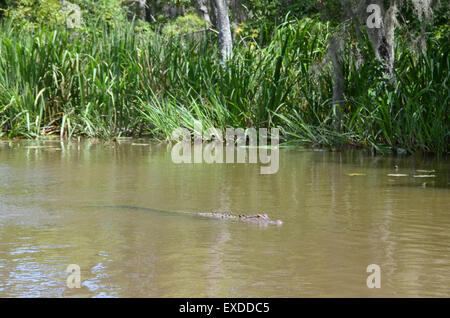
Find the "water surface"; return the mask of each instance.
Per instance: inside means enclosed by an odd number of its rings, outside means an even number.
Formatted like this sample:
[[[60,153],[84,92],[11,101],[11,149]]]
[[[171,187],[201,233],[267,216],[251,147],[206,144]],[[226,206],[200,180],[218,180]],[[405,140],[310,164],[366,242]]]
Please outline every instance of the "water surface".
[[[334,152],[293,149],[280,151],[280,168],[277,174],[261,175],[257,164],[173,164],[167,144],[145,144],[145,140],[122,140],[118,142],[40,142],[34,141],[0,142],[0,297],[318,297],[379,297],[450,296],[450,165],[448,160],[413,157],[374,157],[359,151]],[[105,206],[129,206],[181,212],[198,211],[232,212],[238,214],[264,212],[274,219],[282,219],[285,225],[264,228],[237,222],[221,221],[168,213],[154,213],[145,209],[111,208]],[[66,285],[68,264],[78,264],[81,269],[82,288],[69,290]],[[381,269],[381,289],[369,289],[366,284],[368,264],[378,264]],[[435,177],[419,178],[413,175],[435,175]],[[408,174],[403,177],[394,177],[387,174]]]

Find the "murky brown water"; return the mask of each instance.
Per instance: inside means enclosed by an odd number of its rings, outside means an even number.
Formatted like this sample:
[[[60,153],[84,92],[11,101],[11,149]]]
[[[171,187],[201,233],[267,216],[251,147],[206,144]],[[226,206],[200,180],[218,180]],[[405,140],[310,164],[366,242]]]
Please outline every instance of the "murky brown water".
[[[35,297],[87,296],[93,297],[258,297],[360,296],[364,297],[435,296],[450,296],[450,165],[448,160],[428,160],[413,158],[372,157],[362,152],[335,153],[305,150],[281,150],[279,172],[274,175],[260,175],[258,166],[249,164],[217,165],[174,165],[166,145],[137,146],[126,140],[116,145],[106,143],[76,142],[70,143],[25,141],[10,143],[0,141],[0,297],[30,296]],[[108,205],[141,207],[172,211],[226,211],[236,213],[264,212],[274,219],[281,219],[286,223],[281,227],[260,228],[248,224],[156,213],[145,210],[100,207]],[[66,269],[69,264],[78,264],[81,269],[82,288],[77,289],[66,288]],[[381,268],[381,289],[369,289],[366,285],[368,264],[378,264]],[[435,178],[413,178],[416,169],[435,170]],[[409,174],[405,177],[389,177],[388,173]],[[38,144],[57,148],[28,148]]]

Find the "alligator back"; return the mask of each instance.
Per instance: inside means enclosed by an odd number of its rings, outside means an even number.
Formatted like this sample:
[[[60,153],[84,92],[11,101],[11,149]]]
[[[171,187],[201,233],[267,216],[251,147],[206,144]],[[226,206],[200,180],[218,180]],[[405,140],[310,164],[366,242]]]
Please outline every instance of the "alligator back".
[[[279,226],[284,223],[280,220],[273,220],[269,218],[267,214],[240,215],[234,215],[225,213],[209,212],[204,213],[198,212],[194,215],[212,218],[221,219],[228,219],[241,221],[254,224],[263,225],[275,225]]]
[[[280,226],[284,223],[280,220],[273,220],[269,218],[267,214],[240,215],[234,215],[226,213],[212,212],[184,212],[172,211],[158,210],[150,208],[137,207],[133,206],[118,205],[116,206],[96,206],[99,207],[106,208],[125,209],[129,209],[147,211],[155,213],[162,214],[169,216],[197,216],[216,219],[230,220],[234,220],[262,226],[275,225]]]

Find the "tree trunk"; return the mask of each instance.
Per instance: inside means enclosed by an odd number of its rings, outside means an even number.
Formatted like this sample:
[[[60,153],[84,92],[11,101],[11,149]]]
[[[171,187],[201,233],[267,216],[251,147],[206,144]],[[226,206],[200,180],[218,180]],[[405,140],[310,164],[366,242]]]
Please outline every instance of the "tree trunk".
[[[384,63],[384,73],[389,77],[393,77],[394,65],[394,41],[396,18],[397,8],[395,0],[391,0],[389,9],[386,12],[383,7],[383,0],[370,0],[368,1],[378,5],[381,9],[381,15],[384,16],[383,22],[379,28],[368,28],[368,33],[377,57],[379,59]]]
[[[157,0],[150,0],[146,2],[151,2],[148,4],[147,17],[147,21],[156,22],[157,13],[158,9]]]
[[[219,39],[220,55],[221,63],[225,63],[228,59],[229,60],[232,54],[232,38],[229,18],[228,13],[228,6],[225,0],[215,0],[215,4],[217,25],[219,32]]]
[[[69,29],[73,29],[78,28],[81,26],[81,11],[80,7],[76,4],[74,4],[66,0],[61,0],[60,2],[61,6],[61,10],[67,14],[66,20],[66,24]]]
[[[164,16],[169,18],[172,19],[176,18],[177,16],[178,11],[176,6],[173,6],[170,2],[166,1],[165,1],[162,9]]]
[[[210,17],[208,8],[206,2],[207,4],[207,0],[196,0],[197,5],[197,9],[199,13],[199,15],[209,24],[207,25],[211,25],[211,19]]]
[[[137,4],[136,2],[137,8],[137,17],[142,20],[145,21],[146,21],[146,6],[147,8],[146,0],[137,0]]]
[[[336,35],[332,35],[329,41],[329,56],[332,62],[333,68],[333,98],[332,102],[334,117],[334,121],[335,129],[340,132],[342,131],[342,124],[341,120],[342,115],[342,111],[344,104],[344,78],[342,70],[342,62],[341,58],[343,45],[343,40]]]
[[[391,78],[394,74],[394,65],[395,55],[394,48],[395,30],[397,9],[395,0],[391,1],[391,7],[387,10],[384,22],[385,30],[385,35],[387,46],[386,48],[388,52],[387,61],[386,59],[387,65],[387,73]]]
[[[217,12],[215,2],[217,0],[209,0],[209,5],[210,11],[213,13],[210,16],[211,22],[213,27],[216,28],[217,28],[217,21],[216,16],[217,18]]]
[[[239,24],[247,20],[247,14],[244,10],[244,5],[243,7],[242,0],[228,0],[229,7],[231,12],[232,12],[233,19],[236,24]]]

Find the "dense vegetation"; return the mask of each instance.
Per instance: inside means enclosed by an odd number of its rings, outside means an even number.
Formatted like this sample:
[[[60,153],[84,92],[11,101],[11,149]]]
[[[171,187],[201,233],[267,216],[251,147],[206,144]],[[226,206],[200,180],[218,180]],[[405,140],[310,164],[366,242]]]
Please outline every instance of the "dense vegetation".
[[[108,137],[126,135],[149,135],[161,139],[169,139],[172,131],[179,126],[192,128],[194,119],[200,119],[206,127],[280,127],[285,142],[334,147],[346,145],[370,147],[379,151],[397,151],[443,153],[449,152],[449,47],[447,10],[443,10],[427,27],[421,50],[415,48],[411,41],[415,36],[410,27],[417,23],[412,14],[408,26],[399,26],[395,40],[395,73],[389,78],[374,53],[366,32],[358,39],[346,20],[334,16],[316,1],[302,1],[302,5],[282,6],[280,1],[250,1],[245,7],[253,13],[243,19],[230,9],[233,33],[233,56],[223,64],[219,56],[217,32],[200,17],[190,1],[177,1],[182,8],[175,16],[167,16],[157,3],[143,21],[137,18],[133,6],[120,1],[75,0],[84,11],[82,25],[78,28],[66,28],[67,13],[61,12],[60,1],[18,0],[3,3],[4,12],[0,26],[0,119],[1,135],[9,137],[23,136],[33,138],[54,134],[70,138],[77,135]],[[333,102],[334,72],[329,50],[330,39],[337,32],[345,42],[340,51],[341,70],[345,83],[337,114]]]

